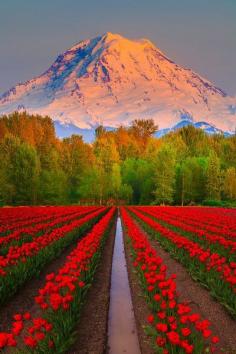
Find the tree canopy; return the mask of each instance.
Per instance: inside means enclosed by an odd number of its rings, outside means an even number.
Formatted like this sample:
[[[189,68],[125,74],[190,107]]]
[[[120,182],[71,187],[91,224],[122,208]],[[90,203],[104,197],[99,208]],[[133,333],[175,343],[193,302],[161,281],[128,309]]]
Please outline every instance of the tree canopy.
[[[73,203],[106,204],[122,203],[141,204],[180,204],[184,205],[224,200],[230,202],[236,200],[236,135],[226,137],[222,134],[208,135],[202,131],[191,126],[187,126],[159,138],[154,137],[158,129],[152,119],[142,120],[135,119],[129,127],[121,126],[114,130],[107,130],[102,126],[97,127],[93,144],[84,143],[82,136],[76,135],[61,140],[56,137],[53,122],[49,117],[16,112],[9,115],[5,115],[0,118],[0,203],[12,205],[41,204],[69,204]]]

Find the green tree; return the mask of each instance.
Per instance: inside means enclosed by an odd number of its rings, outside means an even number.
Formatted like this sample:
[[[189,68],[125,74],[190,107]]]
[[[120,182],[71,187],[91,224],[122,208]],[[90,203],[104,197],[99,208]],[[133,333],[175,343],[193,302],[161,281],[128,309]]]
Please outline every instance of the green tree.
[[[176,198],[177,203],[181,203],[181,205],[187,204],[191,202],[201,202],[205,197],[206,173],[207,162],[206,158],[198,157],[189,157],[182,162],[182,163],[177,165],[176,174]]]
[[[44,162],[48,167],[41,170],[39,181],[39,199],[42,204],[49,204],[47,205],[54,204],[52,205],[59,204],[63,204],[67,203],[68,193],[68,187],[67,178],[65,173],[61,167],[60,162],[60,157],[58,151],[54,148],[47,152],[45,159],[44,157]]]
[[[120,190],[120,200],[125,204],[130,204],[132,202],[133,192],[132,187],[130,185],[126,184],[122,184]]]
[[[221,178],[220,161],[217,155],[214,151],[211,151],[210,155],[209,156],[207,169],[206,173],[207,179],[206,187],[207,193],[207,199],[210,200],[215,200],[217,201],[221,199]]]
[[[39,162],[36,151],[33,147],[23,142],[16,150],[12,157],[12,161],[10,173],[10,179],[14,186],[15,191],[14,195],[13,200],[16,204],[23,204],[21,205],[30,204],[35,204],[37,201],[38,177],[39,177]]]
[[[85,144],[81,136],[76,135],[72,135],[71,137],[63,140],[61,150],[61,157],[60,159],[61,167],[67,177],[67,191],[68,197],[70,202],[75,203],[79,201],[79,192],[80,184],[82,180],[89,170],[93,168],[95,162],[95,158],[93,154],[91,146]]]
[[[187,125],[189,126],[185,126],[179,130],[176,134],[181,136],[181,137],[187,148],[189,157],[190,156],[202,156],[208,154],[209,150],[209,137],[202,129],[198,129],[191,125]]]
[[[121,179],[120,166],[118,163],[114,163],[112,167],[111,178],[111,184],[110,182],[111,190],[111,194],[117,202],[119,198],[120,194],[121,184]]]
[[[99,204],[101,205],[105,203],[105,202],[108,198],[108,189],[109,181],[108,176],[105,172],[101,167],[99,169],[95,164],[95,166],[88,170],[83,176],[81,180],[80,185],[78,189],[78,193],[80,197],[81,200],[85,202],[91,204]]]
[[[223,191],[226,198],[230,200],[236,200],[236,169],[233,167],[229,167],[225,172],[224,178]]]
[[[163,145],[160,149],[158,153],[155,168],[156,166],[155,179],[155,201],[158,205],[159,203],[164,204],[166,203],[171,204],[173,201],[174,190],[175,178],[175,163],[176,159],[175,154],[176,156],[174,149],[169,145]]]
[[[137,159],[133,158],[127,158],[121,166],[122,182],[127,185],[131,186],[133,193],[133,199],[132,201],[134,204],[147,203],[153,199],[153,195],[154,181],[152,176],[154,169],[150,162],[141,158]]]
[[[5,135],[0,144],[0,171],[1,178],[0,189],[0,193],[2,204],[13,204],[13,199],[16,192],[16,187],[14,181],[12,177],[12,170],[13,172],[15,167],[14,164],[14,157],[21,144],[20,139],[10,134]]]

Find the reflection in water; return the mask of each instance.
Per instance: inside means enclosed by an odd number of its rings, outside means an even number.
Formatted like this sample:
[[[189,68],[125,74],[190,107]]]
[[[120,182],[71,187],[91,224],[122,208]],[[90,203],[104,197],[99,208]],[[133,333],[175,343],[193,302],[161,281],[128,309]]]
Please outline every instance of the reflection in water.
[[[124,353],[131,354],[140,354],[140,352],[136,327],[133,310],[127,271],[126,266],[126,261],[124,252],[123,235],[120,217],[117,221],[116,235],[113,258],[111,283],[110,298],[109,320],[108,327],[108,340],[109,354],[120,354]]]

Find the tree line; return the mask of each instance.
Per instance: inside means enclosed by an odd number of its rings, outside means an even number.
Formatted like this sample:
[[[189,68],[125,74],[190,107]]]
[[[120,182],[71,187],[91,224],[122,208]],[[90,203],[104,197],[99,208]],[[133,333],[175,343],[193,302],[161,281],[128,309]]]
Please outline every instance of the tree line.
[[[121,126],[113,131],[108,131],[102,126],[97,127],[94,142],[90,144],[84,142],[82,136],[74,135],[62,140],[56,137],[53,122],[49,117],[16,112],[9,115],[5,115],[0,118],[0,201],[1,205],[17,205],[72,204],[76,203],[87,204],[112,204],[116,203],[137,204],[219,204],[223,201],[233,203],[236,199],[236,135],[226,137],[222,134],[208,135],[203,131],[192,126],[183,127],[160,138],[154,136],[158,129],[152,119],[142,120],[134,120],[129,128]]]

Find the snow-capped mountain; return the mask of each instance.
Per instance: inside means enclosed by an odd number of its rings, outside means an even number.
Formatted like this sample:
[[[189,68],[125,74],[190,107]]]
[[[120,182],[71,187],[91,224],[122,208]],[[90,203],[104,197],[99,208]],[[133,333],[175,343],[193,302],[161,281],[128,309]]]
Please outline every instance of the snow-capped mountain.
[[[110,127],[116,127],[121,124],[128,125],[133,119],[142,118],[153,118],[161,130],[171,128],[186,123],[197,124],[204,129],[214,129],[230,133],[235,131],[236,123],[236,98],[231,97],[210,82],[189,69],[181,67],[171,60],[148,40],[144,39],[134,40],[127,39],[117,34],[107,33],[101,36],[80,42],[59,56],[49,69],[41,75],[29,81],[17,85],[0,97],[0,114],[7,113],[17,110],[23,110],[44,115],[49,115],[62,126],[76,127],[86,131],[100,124]]]

